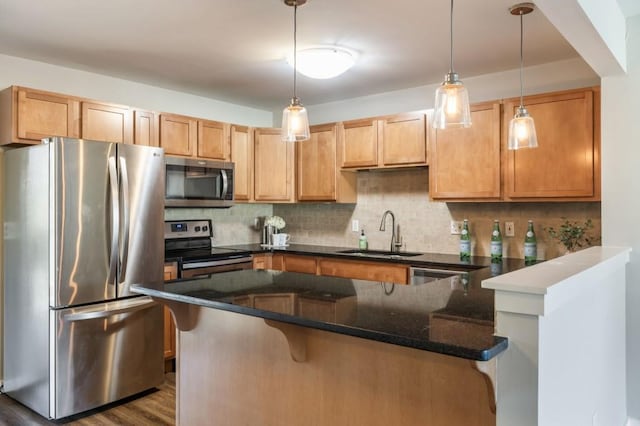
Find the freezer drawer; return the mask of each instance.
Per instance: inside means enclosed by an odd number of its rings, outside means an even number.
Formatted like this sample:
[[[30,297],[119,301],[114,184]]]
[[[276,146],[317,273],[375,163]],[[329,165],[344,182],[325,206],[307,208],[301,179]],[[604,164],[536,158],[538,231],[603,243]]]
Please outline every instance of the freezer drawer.
[[[163,327],[162,306],[146,297],[139,297],[122,301],[95,304],[83,307],[51,311],[52,336],[53,374],[50,384],[50,417],[57,419],[94,408],[160,385],[164,381],[163,348]]]

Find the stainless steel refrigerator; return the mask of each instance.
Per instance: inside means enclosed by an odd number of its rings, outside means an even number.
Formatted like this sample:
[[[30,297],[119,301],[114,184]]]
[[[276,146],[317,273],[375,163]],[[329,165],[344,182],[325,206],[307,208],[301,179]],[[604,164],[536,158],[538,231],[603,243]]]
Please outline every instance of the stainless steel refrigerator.
[[[134,283],[161,285],[163,280],[164,158],[162,149],[157,148],[53,137],[44,144],[7,151],[4,156],[4,389],[7,394],[45,417],[59,419],[106,404],[156,386],[163,382],[163,320],[161,307],[150,299],[130,293],[130,285]]]

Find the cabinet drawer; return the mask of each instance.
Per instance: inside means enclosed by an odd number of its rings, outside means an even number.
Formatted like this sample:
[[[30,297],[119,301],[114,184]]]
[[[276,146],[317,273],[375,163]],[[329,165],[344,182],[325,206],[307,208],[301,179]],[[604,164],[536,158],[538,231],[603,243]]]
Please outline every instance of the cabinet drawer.
[[[404,265],[390,264],[385,264],[374,262],[365,262],[344,260],[324,259],[320,259],[318,269],[320,275],[332,276],[348,278],[404,284],[408,284],[409,267]]]
[[[283,270],[289,272],[298,272],[303,273],[316,274],[317,270],[317,261],[315,257],[307,256],[285,255],[283,257]]]

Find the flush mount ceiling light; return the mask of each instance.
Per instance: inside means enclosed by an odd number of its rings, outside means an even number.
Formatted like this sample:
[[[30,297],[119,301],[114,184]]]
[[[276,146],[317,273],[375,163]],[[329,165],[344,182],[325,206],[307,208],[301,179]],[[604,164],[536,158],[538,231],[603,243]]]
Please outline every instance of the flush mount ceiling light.
[[[327,79],[336,77],[342,74],[352,67],[355,63],[356,57],[352,51],[338,46],[319,46],[301,50],[297,52],[297,70],[302,74],[308,77],[316,79]],[[289,65],[293,66],[293,56],[286,58]]]
[[[516,111],[514,118],[510,121],[508,137],[508,150],[516,150],[522,148],[534,148],[538,146],[536,132],[533,118],[529,114],[527,110],[523,105],[523,16],[532,12],[535,7],[533,3],[522,3],[512,6],[509,10],[511,14],[520,17],[520,104]]]
[[[302,105],[296,95],[296,58],[297,54],[296,50],[297,20],[297,7],[305,4],[307,0],[283,0],[287,6],[293,6],[294,10],[294,30],[293,59],[293,96],[290,105],[283,110],[281,137],[282,141],[292,142],[303,141],[309,139],[310,133],[308,117],[306,108]]]
[[[451,0],[450,21],[450,65],[449,72],[445,75],[445,79],[441,86],[436,90],[435,103],[435,110],[433,122],[434,129],[444,129],[450,127],[471,127],[471,121],[468,93],[453,68],[453,0]]]

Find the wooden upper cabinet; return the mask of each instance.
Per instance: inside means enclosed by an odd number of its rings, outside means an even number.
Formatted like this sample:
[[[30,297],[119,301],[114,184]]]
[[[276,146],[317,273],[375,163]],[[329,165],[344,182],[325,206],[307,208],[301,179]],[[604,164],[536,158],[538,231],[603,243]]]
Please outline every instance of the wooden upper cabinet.
[[[454,128],[443,130],[432,130],[430,142],[429,188],[430,198],[438,200],[467,200],[472,199],[499,200],[501,196],[501,153],[500,149],[501,115],[500,103],[484,103],[471,106],[472,127],[466,128]]]
[[[229,145],[229,124],[215,121],[203,120],[198,120],[198,131],[197,156],[200,158],[222,160],[228,160],[230,148]]]
[[[382,162],[381,166],[425,165],[427,161],[426,126],[426,118],[425,114],[416,113],[418,114],[403,114],[381,119],[382,135],[381,154]]]
[[[192,156],[195,151],[197,143],[197,120],[191,117],[172,114],[160,114],[160,147],[164,148],[166,154],[171,155],[188,156]]]
[[[82,101],[81,106],[82,130],[81,135],[83,139],[120,143],[133,143],[133,112],[129,107],[103,103]]]
[[[337,196],[336,191],[336,179],[337,173],[336,154],[337,126],[333,124],[318,126],[311,126],[310,131],[310,140],[296,143],[297,153],[297,199],[303,201],[335,201]]]
[[[374,167],[378,165],[378,150],[377,146],[378,136],[378,121],[374,119],[365,119],[343,122],[342,127],[343,136],[342,155],[342,167],[347,168],[351,168]]]
[[[245,126],[232,125],[230,128],[230,159],[234,164],[234,199],[237,201],[251,201],[253,198],[253,141],[251,129]]]
[[[294,202],[294,197],[294,143],[282,141],[280,137],[280,129],[262,128],[254,130],[254,197],[256,201],[283,202]]]
[[[159,146],[159,121],[158,114],[154,112],[135,109],[134,112],[134,144],[138,145],[151,146],[155,147]]]
[[[75,138],[80,137],[80,103],[77,99],[54,93],[15,86],[3,90],[0,94],[0,123],[2,139],[0,144],[16,143],[21,144],[37,144],[44,138],[55,136],[71,137]]]
[[[507,199],[514,200],[540,199],[559,200],[600,200],[600,148],[599,131],[594,131],[594,122],[599,124],[599,115],[594,119],[594,113],[599,114],[599,90],[589,88],[544,95],[525,97],[524,103],[535,123],[538,142],[538,148],[507,151],[506,147],[509,122],[519,104],[517,99],[504,102],[503,143],[506,154],[505,188]]]
[[[427,165],[427,148],[426,115],[422,113],[407,113],[390,116],[344,122],[342,133],[343,142],[341,167],[359,169]]]

